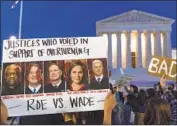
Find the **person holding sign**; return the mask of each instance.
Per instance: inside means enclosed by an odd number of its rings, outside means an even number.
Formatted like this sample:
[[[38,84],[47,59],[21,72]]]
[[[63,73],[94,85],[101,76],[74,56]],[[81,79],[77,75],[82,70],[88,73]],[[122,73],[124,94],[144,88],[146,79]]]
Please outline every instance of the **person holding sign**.
[[[162,91],[161,98],[167,100],[170,105],[171,109],[170,107],[171,113],[171,121],[173,125],[176,125],[177,123],[177,101],[170,91],[166,90],[168,89],[166,86],[167,75],[163,75],[160,80],[160,88],[158,88],[162,90],[161,93]]]
[[[132,110],[129,104],[129,101],[128,94],[124,89],[124,91],[120,88],[124,88],[120,85],[119,85],[111,83],[110,86],[110,90],[111,90],[107,95],[104,102],[104,117],[103,124],[106,125],[130,125],[130,117]]]
[[[165,100],[157,97],[150,99],[148,103],[147,102],[146,112],[145,110],[144,124],[147,125],[171,125],[171,119],[170,104],[169,105],[168,101]]]
[[[0,115],[1,113],[0,118],[0,123],[1,125],[5,125],[8,124],[7,120],[8,116],[8,112],[7,108],[1,99],[0,100],[0,107],[1,105],[0,111]]]
[[[111,125],[112,123],[112,112],[115,107],[117,103],[116,99],[113,93],[114,92],[109,92],[106,97],[104,103],[104,114],[105,112],[104,117],[103,124],[106,125]]]
[[[62,81],[62,75],[63,73],[61,68],[55,63],[50,63],[48,69],[48,73],[50,82],[51,83],[47,84],[48,85],[44,87],[45,90],[44,91],[45,93],[52,92],[60,92],[65,91],[65,83],[63,79]]]
[[[70,69],[69,67],[68,76],[68,89],[71,91],[78,91],[85,90],[89,89],[86,83],[85,67],[83,63],[80,61],[76,61],[72,62]],[[75,113],[64,113],[64,118],[66,123],[69,122],[70,122],[70,124],[80,125],[82,124],[86,124],[86,113],[88,112],[79,112]]]
[[[21,71],[22,73],[21,68],[19,65],[15,64],[10,64],[12,65],[8,65],[5,69],[4,75],[5,81],[4,85],[3,83],[2,95],[8,95],[23,94],[24,92],[23,86],[20,83]]]

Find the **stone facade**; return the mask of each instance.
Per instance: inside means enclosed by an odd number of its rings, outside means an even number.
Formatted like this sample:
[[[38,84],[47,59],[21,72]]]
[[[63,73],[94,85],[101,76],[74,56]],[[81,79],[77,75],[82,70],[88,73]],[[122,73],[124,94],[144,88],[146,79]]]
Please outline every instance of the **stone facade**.
[[[155,55],[168,57],[172,58],[171,39],[171,34],[172,28],[171,26],[174,22],[174,20],[169,18],[163,17],[148,13],[136,10],[133,10],[119,15],[107,18],[96,22],[96,30],[97,36],[101,36],[104,34],[106,34],[108,42],[108,65],[109,69],[116,68],[121,68],[119,67],[127,68],[132,67],[132,52],[131,48],[132,44],[135,44],[135,64],[136,68],[147,68],[148,65],[152,55]],[[116,34],[117,39],[116,40],[116,45],[117,43],[116,50],[116,54],[117,53],[116,57],[113,57],[112,46],[112,34]],[[133,43],[132,36],[134,35],[136,39],[134,43]],[[123,44],[126,43],[124,48],[122,48],[122,44]],[[123,35],[124,33],[125,38],[124,42],[123,40]],[[122,52],[124,52],[125,56],[122,55]],[[116,63],[114,62],[112,61],[116,61]]]

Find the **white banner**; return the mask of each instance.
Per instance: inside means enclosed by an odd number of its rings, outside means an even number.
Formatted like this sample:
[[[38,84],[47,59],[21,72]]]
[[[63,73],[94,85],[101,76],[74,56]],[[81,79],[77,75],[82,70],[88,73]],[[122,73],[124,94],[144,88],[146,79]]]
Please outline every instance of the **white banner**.
[[[104,106],[104,100],[109,90],[105,89],[106,90],[100,90],[80,91],[66,92],[50,93],[32,94],[20,95],[16,95],[2,96],[2,99],[4,103],[8,106],[8,112],[9,116],[14,116],[31,115],[35,115],[35,114],[39,115],[43,114],[60,113],[73,112],[90,111],[99,110],[103,110]]]
[[[107,57],[106,46],[106,41],[104,37],[81,37],[79,38],[52,38],[34,39],[30,39],[10,40],[4,40],[3,43],[3,63],[18,62],[41,61],[56,60],[78,59],[101,58],[105,58]]]
[[[9,116],[37,115],[46,114],[56,113],[75,112],[84,111],[103,110],[104,99],[108,91],[109,87],[109,80],[107,60],[107,52],[106,39],[103,37],[80,37],[76,38],[51,38],[33,39],[9,40],[3,40],[3,55],[1,77],[1,96],[4,102],[8,109]]]

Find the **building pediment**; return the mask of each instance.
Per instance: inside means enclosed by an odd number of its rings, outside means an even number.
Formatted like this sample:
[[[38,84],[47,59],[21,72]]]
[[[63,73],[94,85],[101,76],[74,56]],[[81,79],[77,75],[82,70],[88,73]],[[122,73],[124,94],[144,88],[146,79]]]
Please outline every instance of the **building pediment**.
[[[97,23],[102,23],[100,24],[104,23],[102,24],[107,23],[167,23],[171,24],[175,21],[172,19],[160,16],[153,14],[151,14],[146,12],[135,10],[131,10],[133,11],[130,11],[123,13],[122,14],[110,17],[103,20],[98,21]]]

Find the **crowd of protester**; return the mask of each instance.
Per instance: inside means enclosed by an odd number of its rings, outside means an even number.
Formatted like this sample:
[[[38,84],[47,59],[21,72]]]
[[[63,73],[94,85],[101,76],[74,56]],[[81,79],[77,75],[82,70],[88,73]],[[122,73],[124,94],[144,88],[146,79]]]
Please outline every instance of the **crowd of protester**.
[[[113,86],[114,93],[109,93],[105,101],[105,105],[104,108],[105,112],[104,114],[108,115],[112,115],[109,117],[105,117],[103,123],[106,124],[128,125],[133,125],[131,124],[140,125],[176,125],[177,123],[177,91],[173,88],[175,88],[175,84],[169,84],[167,87],[166,82],[166,78],[164,75],[160,80],[160,82],[154,85],[154,88],[150,88],[145,90],[141,88],[138,92],[138,87],[134,85],[130,85],[130,89],[126,88],[128,87],[123,87],[125,90],[122,91],[121,87]],[[116,104],[111,104],[111,103],[115,103]],[[112,110],[109,108],[113,108]]]
[[[112,125],[163,125],[176,125],[177,123],[177,92],[175,88],[175,84],[166,85],[166,79],[164,75],[160,80],[160,82],[154,85],[154,88],[150,88],[145,90],[143,89],[138,90],[138,88],[136,85],[124,86],[122,91],[122,87],[116,85],[112,85],[111,92],[109,92],[105,100],[104,105],[104,112],[102,111],[103,116],[97,116],[94,120],[90,117],[93,116],[92,112],[88,113],[84,116],[86,120],[85,124],[99,125],[103,124]],[[4,105],[2,101],[1,102],[1,124],[9,124],[7,121],[8,114],[6,106]],[[70,125],[73,124],[70,120],[68,123],[64,120],[66,119],[61,120],[58,119],[60,124]],[[100,120],[104,120],[103,121],[98,123],[96,119]]]

